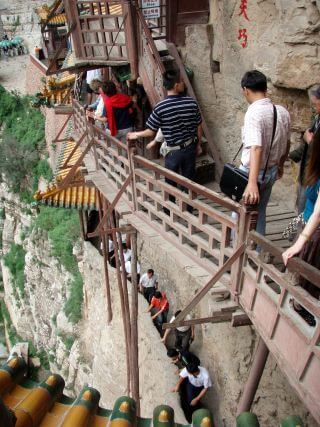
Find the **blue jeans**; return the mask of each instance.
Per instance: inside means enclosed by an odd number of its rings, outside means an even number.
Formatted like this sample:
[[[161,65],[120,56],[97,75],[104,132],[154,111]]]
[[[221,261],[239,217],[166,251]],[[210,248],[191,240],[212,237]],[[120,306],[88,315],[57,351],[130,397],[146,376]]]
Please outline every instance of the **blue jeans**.
[[[265,235],[266,229],[266,211],[267,207],[271,194],[273,186],[277,178],[278,170],[278,166],[276,165],[269,169],[266,173],[265,178],[260,188],[260,199],[259,204],[257,208],[258,214],[256,231],[262,235]],[[249,173],[249,169],[241,165],[240,169]],[[238,218],[238,215],[236,213],[232,213],[232,218]],[[262,169],[259,174],[259,179],[262,179],[263,173]]]

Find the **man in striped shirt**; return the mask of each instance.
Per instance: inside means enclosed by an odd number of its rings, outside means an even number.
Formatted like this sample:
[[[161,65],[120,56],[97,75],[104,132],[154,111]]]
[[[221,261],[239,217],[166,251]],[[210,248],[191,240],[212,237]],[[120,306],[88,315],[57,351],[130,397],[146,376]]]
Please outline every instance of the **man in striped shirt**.
[[[127,140],[135,140],[141,138],[155,137],[158,130],[161,129],[167,146],[167,153],[165,157],[165,167],[170,170],[180,174],[185,177],[194,180],[195,174],[195,160],[197,155],[201,154],[202,119],[197,102],[193,98],[183,95],[184,89],[184,84],[181,80],[178,72],[172,70],[164,73],[163,78],[163,84],[166,90],[168,96],[157,104],[148,119],[146,125],[147,130],[136,132],[129,132],[127,136]],[[167,180],[169,184],[176,186],[175,181]],[[146,148],[151,149],[150,144]]]

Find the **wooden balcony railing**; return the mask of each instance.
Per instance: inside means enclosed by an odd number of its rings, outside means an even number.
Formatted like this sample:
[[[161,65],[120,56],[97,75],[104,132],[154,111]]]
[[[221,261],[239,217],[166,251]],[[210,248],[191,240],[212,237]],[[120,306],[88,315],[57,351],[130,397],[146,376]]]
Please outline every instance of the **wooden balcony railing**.
[[[191,259],[210,273],[215,273],[231,255],[234,249],[242,244],[249,227],[252,214],[239,204],[209,189],[168,170],[158,164],[148,160],[139,155],[131,153],[127,146],[90,123],[86,120],[83,108],[78,102],[74,101],[74,128],[78,138],[87,133],[82,143],[84,148],[94,139],[94,143],[90,152],[96,163],[96,168],[106,176],[106,183],[113,185],[117,190],[121,188],[131,173],[133,178],[133,185],[128,187],[124,194],[130,210],[156,230]],[[232,269],[222,277],[222,283],[233,289],[233,293],[237,294],[238,273],[240,260],[232,265]],[[232,212],[236,212],[239,216],[239,220],[230,217]],[[231,238],[233,234],[236,240],[232,245]],[[173,184],[169,185],[168,180]]]
[[[299,278],[303,277],[320,289],[320,271],[297,258],[291,259],[288,268],[285,272],[281,256],[282,251],[265,238],[254,232],[250,232],[249,239],[260,246],[263,252],[259,255],[256,251],[248,249],[245,254],[239,291],[239,302],[274,356],[281,369],[287,376],[291,384],[311,411],[316,420],[320,421],[320,315],[320,308],[319,301],[312,297],[308,292],[298,285]],[[315,326],[310,326],[302,316],[292,308],[293,301],[306,309],[314,318]]]
[[[94,61],[103,63],[114,64],[128,63],[133,60],[132,56],[133,52],[128,49],[128,39],[133,39],[133,31],[131,19],[132,6],[130,1],[120,0],[99,0],[95,1],[89,0],[64,0],[66,15],[69,26],[74,25],[72,33],[73,45],[77,61],[82,62],[87,62]]]

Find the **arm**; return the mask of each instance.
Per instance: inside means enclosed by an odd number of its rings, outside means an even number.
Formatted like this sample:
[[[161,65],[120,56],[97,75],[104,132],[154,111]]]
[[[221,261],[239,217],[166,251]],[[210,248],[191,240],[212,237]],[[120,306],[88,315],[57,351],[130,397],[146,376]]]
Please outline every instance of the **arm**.
[[[154,305],[150,304],[148,309],[147,312],[147,313],[150,312],[153,307],[153,306]]]
[[[129,132],[127,135],[127,140],[136,140],[140,138],[152,138],[155,136],[156,132],[150,129],[146,129],[143,131],[133,132]]]
[[[191,401],[191,406],[196,406],[198,402],[203,398],[201,397],[204,397],[208,390],[208,388],[204,388],[199,394],[198,396]]]
[[[156,317],[162,313],[164,311],[165,307],[162,307],[156,314],[152,316],[152,320],[156,319]]]
[[[259,203],[258,177],[260,169],[262,153],[262,146],[252,146],[250,150],[250,170],[249,175],[248,184],[244,192],[243,197],[245,204],[254,205]]]
[[[197,132],[198,144],[197,142],[196,153],[198,157],[202,152],[201,143],[203,133],[202,124],[200,124],[199,126],[198,124]]]
[[[195,336],[195,327],[193,324],[191,327],[191,339],[194,340]]]
[[[280,159],[278,169],[278,174],[277,179],[278,179],[282,178],[284,170],[283,171],[284,164],[288,156],[290,149],[290,140],[288,140],[287,143],[286,150],[284,154]]]
[[[172,391],[174,392],[178,392],[180,388],[181,385],[185,379],[184,377],[180,377],[178,382],[175,387]]]
[[[283,260],[285,265],[287,265],[289,259],[296,255],[300,253],[303,248],[305,244],[310,238],[320,223],[320,193],[319,191],[316,204],[313,213],[309,219],[302,233],[300,233],[299,237],[295,243],[282,254]]]
[[[169,335],[171,330],[170,329],[166,329],[163,337],[161,340],[161,343],[162,341],[165,345],[166,341],[166,340],[168,336]]]

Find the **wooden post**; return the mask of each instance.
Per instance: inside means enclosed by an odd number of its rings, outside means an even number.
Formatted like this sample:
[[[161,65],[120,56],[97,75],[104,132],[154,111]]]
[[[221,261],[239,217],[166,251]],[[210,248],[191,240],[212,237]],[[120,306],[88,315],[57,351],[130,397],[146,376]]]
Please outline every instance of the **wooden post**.
[[[131,74],[131,80],[136,80],[138,76],[138,54],[137,39],[138,35],[137,26],[137,20],[136,9],[132,2],[123,2],[122,6],[124,13],[124,20],[125,18],[124,27],[125,37],[127,49],[128,60],[130,64]],[[126,15],[128,17],[125,19]]]
[[[255,210],[256,206],[248,206],[242,205],[240,213],[238,219],[238,226],[234,237],[236,240],[234,249],[238,249],[241,245],[247,241],[248,235],[251,229],[255,228],[256,224],[257,213]],[[233,299],[237,300],[240,286],[243,262],[245,254],[243,253],[236,262],[232,265],[231,270],[231,292]]]
[[[139,384],[139,361],[138,338],[138,287],[137,264],[137,232],[131,234],[131,248],[132,252],[131,265],[131,281],[132,285],[131,310],[131,344],[132,376],[132,396],[136,402],[137,408],[137,416],[140,416],[140,407]]]
[[[83,240],[86,240],[86,236],[85,227],[84,223],[83,210],[79,210],[78,213],[79,214],[80,228],[81,236]]]
[[[133,210],[136,211],[137,209],[137,200],[136,185],[134,169],[135,167],[133,155],[136,154],[136,149],[135,142],[129,142],[128,145],[128,154],[129,166],[130,174],[132,177],[131,185],[132,189],[132,196]]]
[[[259,339],[253,362],[250,371],[244,390],[237,408],[237,416],[244,412],[250,411],[260,380],[262,376],[269,353],[269,349],[264,342],[260,336]]]
[[[112,234],[114,245],[114,250],[116,265],[116,270],[117,280],[120,298],[121,312],[124,330],[125,341],[126,353],[127,377],[127,393],[130,394],[131,390],[131,379],[130,358],[130,337],[128,329],[126,312],[124,298],[124,293],[122,283],[121,273],[120,271],[121,267],[119,255],[119,247],[117,241],[117,236],[114,230]],[[111,227],[114,228],[115,225],[113,215],[111,211],[110,218]]]
[[[104,269],[105,279],[106,291],[107,309],[107,313],[108,323],[111,323],[113,315],[112,308],[111,297],[110,284],[108,266],[108,248],[106,239],[109,237],[104,234],[103,233],[101,237],[102,249],[103,257]],[[100,191],[98,191],[99,211],[99,215],[101,221],[103,214],[102,202],[102,199]]]

